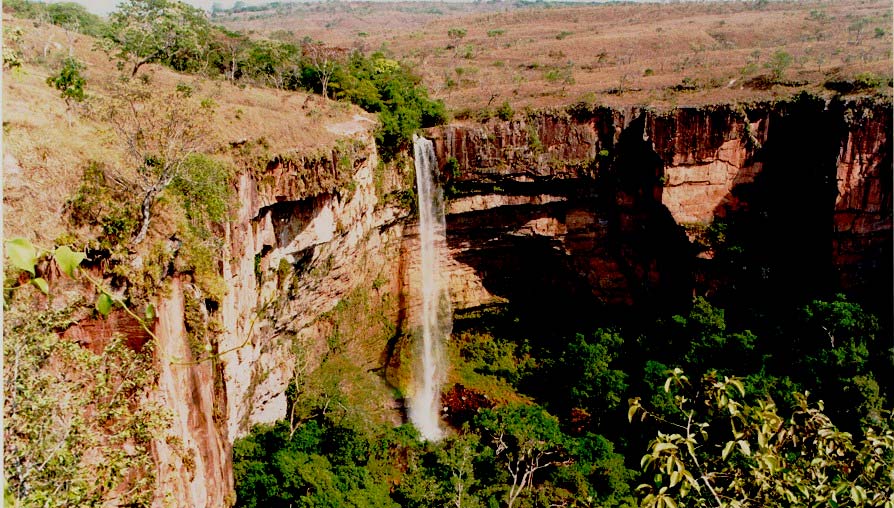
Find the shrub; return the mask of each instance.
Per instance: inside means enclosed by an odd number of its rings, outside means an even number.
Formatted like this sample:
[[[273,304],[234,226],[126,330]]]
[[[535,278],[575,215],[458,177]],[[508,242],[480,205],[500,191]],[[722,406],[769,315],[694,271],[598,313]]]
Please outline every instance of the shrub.
[[[514,111],[508,101],[504,101],[502,105],[497,109],[497,116],[502,120],[507,121],[511,120],[514,115]]]
[[[459,40],[465,37],[467,33],[467,30],[462,28],[450,28],[447,33],[448,37],[452,40]]]
[[[68,106],[72,101],[79,102],[84,101],[85,95],[84,88],[86,85],[86,79],[82,77],[80,73],[85,67],[73,57],[69,57],[62,61],[62,66],[57,74],[49,76],[46,81],[48,85],[60,91],[60,94]]]
[[[782,50],[777,50],[771,57],[769,61],[763,65],[769,70],[772,81],[777,83],[782,81],[783,76],[785,72],[792,63],[793,59],[792,55]]]
[[[68,201],[67,206],[70,219],[75,226],[98,226],[102,232],[99,247],[104,248],[111,248],[128,239],[138,224],[138,214],[133,195],[120,187],[109,185],[105,167],[96,162],[90,162],[84,172],[80,187],[72,198]]]

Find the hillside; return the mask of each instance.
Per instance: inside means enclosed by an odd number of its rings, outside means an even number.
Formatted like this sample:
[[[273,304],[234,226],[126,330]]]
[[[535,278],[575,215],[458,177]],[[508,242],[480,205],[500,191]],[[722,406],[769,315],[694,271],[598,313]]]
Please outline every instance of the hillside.
[[[875,73],[884,85],[881,93],[891,94],[892,7],[888,1],[845,0],[838,2],[770,2],[758,9],[756,2],[715,2],[576,6],[544,4],[361,3],[309,4],[221,17],[219,21],[229,27],[268,35],[288,31],[297,39],[307,36],[340,46],[384,51],[413,65],[435,97],[443,98],[451,109],[457,112],[499,107],[506,100],[514,108],[551,106],[585,100],[616,106],[641,105],[664,107],[763,100],[789,96],[805,89],[826,94],[825,82],[852,78],[861,73]],[[753,79],[770,74],[774,56],[782,51],[791,57],[781,63],[780,85],[763,85]]]
[[[65,233],[64,215],[65,203],[75,194],[86,166],[92,161],[103,163],[119,171],[127,171],[123,146],[110,125],[91,113],[113,89],[117,74],[114,61],[104,52],[97,49],[94,39],[45,23],[37,23],[4,16],[4,27],[8,34],[20,29],[23,37],[13,46],[21,51],[25,62],[22,67],[4,72],[3,106],[5,169],[4,207],[5,233],[7,237],[26,236],[40,243],[50,243]],[[338,139],[370,131],[376,119],[358,108],[307,93],[282,91],[272,88],[240,85],[176,73],[162,66],[150,65],[145,75],[151,87],[157,91],[174,90],[179,83],[191,86],[198,97],[210,99],[215,105],[206,149],[209,153],[222,152],[223,157],[232,160],[233,154],[227,152],[234,143],[264,139],[271,153],[311,154],[333,147]],[[85,64],[87,101],[68,113],[65,101],[46,82],[47,77],[59,68],[63,59],[71,54]]]

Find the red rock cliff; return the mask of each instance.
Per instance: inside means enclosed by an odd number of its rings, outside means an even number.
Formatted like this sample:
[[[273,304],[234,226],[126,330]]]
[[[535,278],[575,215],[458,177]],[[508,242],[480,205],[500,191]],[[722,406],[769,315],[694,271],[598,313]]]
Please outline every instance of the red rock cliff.
[[[451,202],[450,232],[454,258],[464,260],[489,292],[504,296],[523,289],[510,287],[508,272],[521,271],[538,260],[510,260],[525,237],[545,246],[549,263],[573,275],[564,285],[611,304],[715,289],[731,280],[707,260],[714,253],[698,243],[700,233],[717,220],[736,225],[749,244],[750,262],[777,285],[862,293],[890,289],[891,217],[891,104],[887,102],[825,102],[808,96],[773,104],[676,109],[665,113],[641,109],[615,110],[577,106],[565,110],[540,112],[521,119],[457,124],[431,130],[446,182],[459,194]],[[486,242],[478,241],[484,231],[491,233]]]

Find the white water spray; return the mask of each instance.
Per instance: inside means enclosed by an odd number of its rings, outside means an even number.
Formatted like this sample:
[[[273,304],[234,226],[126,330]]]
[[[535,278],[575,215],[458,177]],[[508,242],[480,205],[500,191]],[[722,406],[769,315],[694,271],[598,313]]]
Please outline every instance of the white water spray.
[[[421,337],[417,338],[418,359],[416,363],[415,384],[412,396],[409,402],[409,417],[425,440],[437,441],[444,435],[440,424],[440,390],[445,378],[443,344],[451,332],[452,324],[452,312],[445,278],[440,272],[440,259],[446,256],[446,233],[443,194],[436,184],[437,163],[432,141],[414,135],[414,158],[417,186],[419,221],[422,313],[421,320]]]

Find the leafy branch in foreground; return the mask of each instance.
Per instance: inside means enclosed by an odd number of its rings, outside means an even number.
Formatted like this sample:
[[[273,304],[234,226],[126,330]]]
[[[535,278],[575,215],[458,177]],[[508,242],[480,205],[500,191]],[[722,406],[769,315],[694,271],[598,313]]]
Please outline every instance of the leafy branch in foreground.
[[[772,400],[761,400],[754,404],[745,403],[745,387],[739,379],[709,373],[693,385],[680,369],[674,369],[664,384],[664,391],[673,397],[673,414],[659,414],[643,406],[639,398],[630,400],[629,419],[638,416],[656,424],[659,430],[641,464],[644,470],[655,472],[654,482],[640,485],[637,489],[644,494],[642,506],[660,508],[682,506],[709,506],[739,508],[770,506],[867,506],[891,508],[894,504],[894,435],[892,414],[878,426],[865,428],[863,439],[858,441],[849,433],[839,431],[822,411],[822,403],[815,408],[808,403],[806,394],[794,393],[796,404],[789,417],[781,415]]]
[[[117,505],[148,506],[153,497],[154,469],[149,449],[151,440],[170,425],[166,411],[151,400],[150,393],[157,380],[153,356],[154,340],[136,344],[117,334],[101,337],[90,348],[61,336],[61,332],[75,324],[74,312],[83,304],[80,298],[59,310],[37,311],[24,300],[8,300],[4,331],[4,409],[4,466],[10,494],[16,506],[102,506],[111,502]],[[44,258],[70,277],[74,277],[85,255],[64,245],[51,250],[37,248],[28,239],[16,238],[5,242],[9,264],[19,270],[19,284],[11,289],[34,285],[47,295],[51,291],[47,280],[39,276],[38,266]],[[154,320],[154,309],[149,305],[145,321],[87,274],[80,273],[100,291],[94,307],[103,315],[108,315],[115,304],[119,304],[154,338],[146,322]]]

